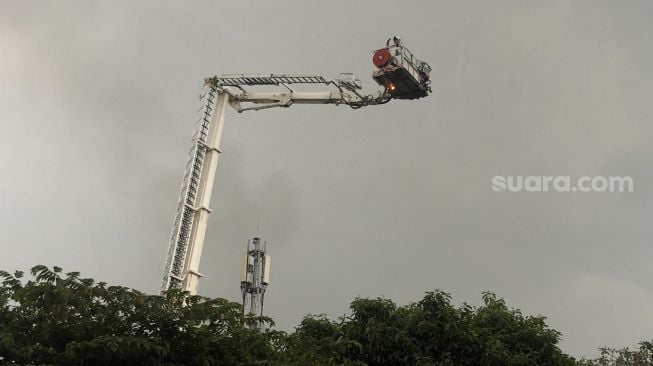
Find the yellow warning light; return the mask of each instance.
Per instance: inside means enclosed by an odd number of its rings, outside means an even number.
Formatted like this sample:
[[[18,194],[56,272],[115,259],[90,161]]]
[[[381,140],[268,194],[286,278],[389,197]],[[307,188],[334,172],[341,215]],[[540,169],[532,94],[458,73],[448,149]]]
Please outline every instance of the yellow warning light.
[[[393,83],[389,83],[387,86],[387,90],[391,91],[391,92],[395,90],[396,88],[396,87]]]

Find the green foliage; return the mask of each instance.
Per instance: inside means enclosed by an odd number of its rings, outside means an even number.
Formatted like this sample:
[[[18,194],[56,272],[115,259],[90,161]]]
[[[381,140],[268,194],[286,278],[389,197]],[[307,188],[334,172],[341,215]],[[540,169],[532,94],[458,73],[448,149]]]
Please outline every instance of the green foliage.
[[[223,299],[208,299],[176,291],[169,291],[163,296],[149,296],[135,290],[119,286],[108,286],[103,282],[95,283],[92,279],[80,278],[77,272],[62,273],[61,268],[55,267],[51,270],[43,265],[31,269],[32,279],[25,282],[20,271],[13,275],[0,271],[0,363],[75,365],[239,365],[274,359],[275,355],[271,339],[279,336],[274,332],[263,333],[247,329],[242,323],[253,320],[243,318],[240,305]]]
[[[467,305],[459,307],[452,306],[450,295],[440,291],[428,292],[418,303],[400,307],[387,299],[355,299],[351,305],[351,315],[336,322],[329,320],[323,316],[308,316],[288,339],[286,358],[287,364],[302,365],[424,365],[575,365],[574,360],[560,351],[557,345],[561,334],[546,325],[543,317],[524,316],[517,310],[509,309],[502,299],[497,299],[493,293],[484,293],[484,305],[475,309]]]
[[[292,334],[271,330],[263,332],[251,330],[245,325],[258,319],[273,326],[269,318],[243,317],[241,305],[222,299],[209,299],[171,290],[161,296],[150,296],[135,290],[80,277],[78,272],[65,273],[58,267],[35,266],[27,277],[20,270],[12,274],[0,270],[0,364],[61,365],[201,365],[281,365],[314,366],[322,365],[373,366],[389,365],[430,366],[528,366],[532,365],[569,366],[653,366],[653,342],[642,342],[638,350],[603,348],[601,359],[576,361],[557,348],[561,334],[547,326],[544,317],[523,315],[520,311],[508,307],[503,300],[490,293],[483,293],[483,305],[479,307],[451,305],[451,295],[441,291],[428,292],[420,301],[401,307],[387,299],[355,299],[350,305],[350,315],[332,320],[323,315],[307,315]]]
[[[606,347],[603,347],[599,349],[601,353],[599,358],[592,360],[586,360],[584,359],[578,362],[578,366],[653,366],[653,341],[644,341],[639,343],[639,347],[637,349],[623,348],[618,349]]]

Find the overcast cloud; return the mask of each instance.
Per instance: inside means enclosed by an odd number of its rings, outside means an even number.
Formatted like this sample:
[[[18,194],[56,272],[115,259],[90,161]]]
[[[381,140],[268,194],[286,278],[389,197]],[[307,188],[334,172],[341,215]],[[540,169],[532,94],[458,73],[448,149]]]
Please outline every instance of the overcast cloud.
[[[653,336],[652,209],[653,57],[653,3],[646,1],[426,1],[409,3],[378,1],[187,2],[0,1],[0,269],[26,269],[36,264],[59,265],[91,277],[157,293],[203,78],[214,74],[242,72],[311,73],[334,77],[341,72],[354,72],[373,90],[371,51],[382,46],[388,37],[398,33],[417,56],[431,62],[434,94],[414,102],[401,101],[357,111],[334,106],[305,106],[240,114],[228,112],[208,234],[202,261],[200,294],[239,300],[239,253],[260,222],[260,235],[268,241],[274,265],[265,308],[282,329],[291,330],[307,312],[341,316],[354,296],[385,296],[402,304],[419,299],[425,291],[437,288],[451,292],[456,302],[478,304],[483,290],[492,290],[526,313],[547,315],[550,325],[564,333],[562,348],[573,355],[595,355],[598,345],[626,346]],[[489,184],[494,175],[629,175],[635,180],[635,193],[494,193]]]

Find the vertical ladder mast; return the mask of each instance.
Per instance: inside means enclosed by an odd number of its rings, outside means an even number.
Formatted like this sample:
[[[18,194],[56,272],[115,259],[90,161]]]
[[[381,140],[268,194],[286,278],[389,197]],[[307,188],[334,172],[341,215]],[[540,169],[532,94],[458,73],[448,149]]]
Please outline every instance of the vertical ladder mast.
[[[239,112],[289,106],[296,104],[322,104],[345,105],[354,109],[387,103],[393,99],[416,99],[426,96],[431,92],[429,74],[431,69],[425,62],[417,60],[405,47],[399,38],[395,37],[388,40],[385,48],[375,51],[373,61],[377,69],[372,76],[384,89],[371,94],[362,94],[360,82],[351,73],[344,73],[332,81],[317,75],[226,75],[206,79],[205,83],[209,89],[203,97],[204,102],[193,138],[189,157],[184,175],[168,251],[161,288],[162,292],[171,289],[180,289],[193,295],[197,293],[198,282],[202,276],[199,267],[207,226],[208,217],[211,212],[209,207],[220,153],[220,143],[223,131],[225,111],[228,105]],[[292,89],[293,84],[322,85],[323,89],[316,92],[298,92]],[[250,91],[245,88],[277,87],[278,91]]]
[[[193,142],[182,184],[180,197],[172,231],[162,284],[162,291],[175,288],[196,294],[199,279],[202,275],[199,271],[199,266],[207,225],[208,217],[211,211],[209,207],[220,152],[220,143],[223,131],[224,115],[229,99],[227,94],[212,88],[204,95],[205,103],[202,109],[202,114],[193,137]]]

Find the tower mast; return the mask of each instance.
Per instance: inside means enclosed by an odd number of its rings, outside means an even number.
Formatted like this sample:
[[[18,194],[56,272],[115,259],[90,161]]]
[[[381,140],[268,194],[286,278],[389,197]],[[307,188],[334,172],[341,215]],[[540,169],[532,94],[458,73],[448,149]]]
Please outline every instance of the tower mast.
[[[267,246],[267,242],[262,242],[259,237],[255,237],[250,241],[248,241],[246,251],[241,256],[241,281],[240,285],[242,297],[243,313],[247,313],[254,316],[263,316],[264,295],[270,282],[270,275],[271,257],[266,254]],[[260,328],[263,324],[257,323],[252,325],[253,328]]]

